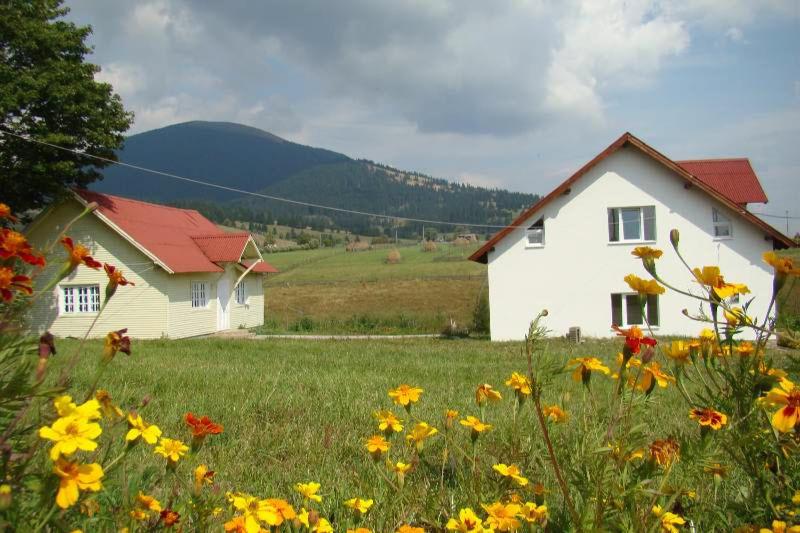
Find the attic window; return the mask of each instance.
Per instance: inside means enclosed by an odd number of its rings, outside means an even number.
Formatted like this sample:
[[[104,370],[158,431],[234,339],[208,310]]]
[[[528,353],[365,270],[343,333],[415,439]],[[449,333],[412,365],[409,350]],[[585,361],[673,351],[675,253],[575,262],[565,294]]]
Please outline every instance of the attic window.
[[[655,206],[643,206],[641,207],[608,208],[608,226],[609,242],[631,242],[656,241]]]
[[[535,222],[526,230],[527,244],[528,247],[540,247],[544,246],[544,222],[543,218],[541,218]]]
[[[732,237],[731,220],[721,212],[715,208],[712,209],[713,229],[713,234],[715,238],[728,238]]]

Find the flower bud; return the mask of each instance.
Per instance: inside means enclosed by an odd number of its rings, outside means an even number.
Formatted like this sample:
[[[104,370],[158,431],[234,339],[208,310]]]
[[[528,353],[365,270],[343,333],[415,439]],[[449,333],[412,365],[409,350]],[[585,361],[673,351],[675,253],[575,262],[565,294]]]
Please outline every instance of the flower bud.
[[[672,229],[670,232],[670,241],[673,247],[676,248],[678,247],[680,238],[680,234],[678,229]]]
[[[644,351],[641,357],[643,363],[648,363],[652,360],[655,355],[655,353],[651,346],[650,348],[649,345]]]
[[[10,485],[6,484],[2,484],[0,487],[0,510],[4,510],[8,509],[11,505],[12,501],[12,489]]]
[[[316,510],[310,510],[308,514],[308,519],[309,525],[312,529],[316,526],[319,521],[320,516],[319,515]]]

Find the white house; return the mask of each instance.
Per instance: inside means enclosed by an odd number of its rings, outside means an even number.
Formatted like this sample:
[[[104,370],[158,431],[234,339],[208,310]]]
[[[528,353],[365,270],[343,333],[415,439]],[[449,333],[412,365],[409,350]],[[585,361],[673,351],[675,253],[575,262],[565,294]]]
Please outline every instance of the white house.
[[[764,317],[772,290],[772,268],[761,261],[763,251],[794,246],[790,239],[748,211],[747,203],[768,201],[747,159],[673,161],[627,132],[614,143],[499,232],[469,258],[488,265],[492,340],[518,340],[524,338],[531,320],[543,309],[550,311],[545,324],[555,335],[566,334],[570,327],[579,327],[584,336],[607,337],[613,335],[612,324],[623,326],[643,323],[637,300],[623,278],[630,272],[647,279],[651,278],[631,252],[637,246],[645,245],[662,249],[665,255],[657,262],[659,275],[675,286],[699,293],[699,286],[671,249],[669,234],[674,227],[680,231],[680,249],[691,266],[719,265],[727,281],[747,284],[755,297],[749,314]],[[665,295],[650,298],[646,312],[660,335],[696,335],[702,326],[683,315],[681,310],[697,311],[697,301],[668,290]]]
[[[79,190],[70,198],[47,209],[28,228],[28,238],[41,251],[91,202],[97,203],[97,209],[74,223],[66,234],[87,248],[95,260],[115,265],[134,285],[120,287],[98,319],[91,336],[104,336],[108,331],[128,328],[129,336],[139,338],[179,338],[201,335],[239,327],[250,327],[263,324],[264,310],[263,276],[277,270],[264,261],[251,235],[245,232],[226,233],[196,211],[170,207],[104,194]],[[98,314],[107,281],[106,272],[81,266],[53,289],[52,294],[37,300],[32,312],[32,324],[40,331],[48,330],[58,336],[83,336]],[[40,285],[52,278],[63,263],[66,251],[57,242],[48,258],[48,266],[37,279]]]

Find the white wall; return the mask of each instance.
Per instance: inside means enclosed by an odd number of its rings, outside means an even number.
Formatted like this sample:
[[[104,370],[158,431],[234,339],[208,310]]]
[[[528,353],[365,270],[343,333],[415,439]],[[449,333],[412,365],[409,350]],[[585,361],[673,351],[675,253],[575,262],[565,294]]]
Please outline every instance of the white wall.
[[[520,340],[526,333],[530,322],[544,307],[550,312],[544,323],[556,335],[565,334],[570,326],[580,326],[584,336],[607,337],[613,335],[610,294],[632,292],[623,279],[629,272],[650,279],[639,259],[632,256],[631,251],[639,244],[609,243],[607,213],[609,207],[630,207],[654,205],[656,209],[656,241],[646,245],[663,249],[664,255],[657,263],[660,276],[677,287],[699,293],[699,287],[674,253],[669,242],[669,231],[676,227],[681,233],[681,251],[691,266],[719,265],[727,281],[747,284],[755,298],[749,314],[763,317],[771,295],[772,269],[762,261],[761,254],[773,247],[761,232],[696,188],[684,189],[684,180],[631,147],[625,147],[602,161],[574,184],[571,193],[555,199],[521,225],[526,227],[544,215],[545,221],[545,247],[528,248],[524,229],[516,229],[499,242],[488,256],[488,272],[490,288],[491,336],[493,340]],[[668,290],[660,299],[660,326],[657,333],[664,335],[695,335],[703,326],[681,315],[681,309],[697,310],[699,302]],[[722,210],[732,222],[733,239],[713,240],[712,206]]]

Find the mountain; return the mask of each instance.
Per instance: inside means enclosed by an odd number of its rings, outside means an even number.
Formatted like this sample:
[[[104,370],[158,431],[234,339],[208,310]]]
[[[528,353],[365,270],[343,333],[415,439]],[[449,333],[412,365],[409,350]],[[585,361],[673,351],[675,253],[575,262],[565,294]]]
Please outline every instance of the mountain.
[[[261,130],[237,124],[193,121],[130,136],[118,156],[122,162],[243,190],[344,209],[419,219],[503,225],[509,222],[515,214],[539,199],[536,195],[482,188],[435,178],[416,172],[403,171],[367,160],[356,160],[332,151],[296,144]],[[264,224],[276,222],[295,227],[309,226],[321,230],[337,228],[368,235],[377,235],[398,228],[400,236],[418,234],[422,223],[399,224],[395,221],[339,211],[333,211],[253,197],[160,176],[118,165],[104,169],[104,179],[91,185],[93,190],[197,209],[216,222],[239,220]],[[485,233],[486,229],[474,228],[474,232]]]

